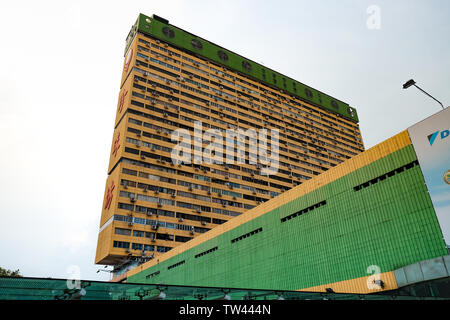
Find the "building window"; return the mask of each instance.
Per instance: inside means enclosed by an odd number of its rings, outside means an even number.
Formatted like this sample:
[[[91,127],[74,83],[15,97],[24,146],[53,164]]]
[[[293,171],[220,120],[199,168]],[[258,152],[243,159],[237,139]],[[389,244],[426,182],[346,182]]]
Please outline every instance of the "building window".
[[[144,250],[147,251],[154,251],[155,249],[154,250],[154,245],[144,245]]]
[[[133,210],[134,209],[134,205],[129,204],[119,203],[118,206],[119,209],[129,210]]]
[[[129,249],[130,245],[130,243],[128,242],[114,241],[113,243],[113,247],[118,248],[122,248]]]
[[[163,253],[168,251],[171,250],[171,247],[158,246],[157,248],[157,252],[159,252]]]
[[[133,236],[136,237],[143,237],[145,236],[145,232],[144,231],[134,230],[133,231]]]
[[[131,234],[131,230],[129,229],[115,228],[115,234],[130,236]]]

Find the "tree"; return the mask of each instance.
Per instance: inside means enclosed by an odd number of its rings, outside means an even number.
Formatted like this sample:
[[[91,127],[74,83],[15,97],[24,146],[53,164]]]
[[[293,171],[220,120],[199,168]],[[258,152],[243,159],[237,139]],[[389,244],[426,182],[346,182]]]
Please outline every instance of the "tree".
[[[8,269],[4,269],[0,267],[0,277],[22,277],[21,273],[20,275],[20,270],[18,269],[14,271]]]

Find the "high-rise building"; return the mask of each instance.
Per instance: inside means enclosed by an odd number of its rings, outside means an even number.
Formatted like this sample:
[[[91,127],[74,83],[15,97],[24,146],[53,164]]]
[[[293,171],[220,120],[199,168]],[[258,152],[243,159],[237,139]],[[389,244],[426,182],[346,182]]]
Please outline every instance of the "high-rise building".
[[[119,93],[95,262],[99,264],[114,265],[116,275],[151,259],[265,202],[364,151],[356,110],[339,100],[172,25],[160,17],[140,15],[126,38],[125,58]]]

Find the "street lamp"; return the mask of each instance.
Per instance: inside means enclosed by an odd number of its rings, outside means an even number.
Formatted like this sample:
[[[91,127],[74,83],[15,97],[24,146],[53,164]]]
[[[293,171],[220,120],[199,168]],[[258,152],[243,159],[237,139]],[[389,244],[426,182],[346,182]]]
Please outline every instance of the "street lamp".
[[[418,86],[417,86],[415,81],[412,79],[411,79],[404,84],[403,85],[403,89],[407,89],[412,86],[414,86],[424,93],[428,96],[435,100],[436,101],[440,104],[443,110],[444,110],[444,107],[442,103],[432,96],[426,92]]]

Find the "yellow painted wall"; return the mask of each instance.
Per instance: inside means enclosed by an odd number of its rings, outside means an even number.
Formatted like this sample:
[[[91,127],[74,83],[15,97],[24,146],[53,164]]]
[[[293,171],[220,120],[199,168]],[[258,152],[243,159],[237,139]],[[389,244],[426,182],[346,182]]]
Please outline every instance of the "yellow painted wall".
[[[369,285],[373,285],[374,275],[353,279],[312,287],[297,290],[297,291],[314,292],[326,292],[326,288],[330,288],[336,293],[351,293],[368,294],[382,291],[393,290],[398,288],[397,281],[396,283],[394,272],[390,271],[376,275],[377,279],[381,280],[384,284],[383,288],[378,287],[374,287],[370,288]]]
[[[132,69],[132,68],[135,64],[137,48],[137,41],[138,37],[135,37],[130,46],[127,53],[125,55],[123,64],[121,82],[120,81],[121,86],[121,88],[125,80],[130,73]],[[128,64],[128,69],[127,67]]]
[[[113,231],[112,224],[106,228],[101,232],[99,233],[98,238],[95,261],[96,264],[100,263],[100,261],[106,258],[110,253],[112,247],[112,243],[111,239],[112,235],[112,229]]]

